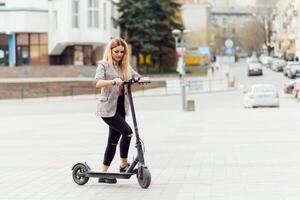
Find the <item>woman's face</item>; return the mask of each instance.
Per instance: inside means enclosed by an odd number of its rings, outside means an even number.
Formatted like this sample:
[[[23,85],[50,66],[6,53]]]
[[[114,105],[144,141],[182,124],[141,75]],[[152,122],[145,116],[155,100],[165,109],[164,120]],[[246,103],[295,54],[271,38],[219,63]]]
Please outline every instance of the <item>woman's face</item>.
[[[123,57],[125,52],[125,48],[124,47],[120,45],[121,46],[119,46],[112,48],[112,57],[114,61],[119,62],[121,61]]]

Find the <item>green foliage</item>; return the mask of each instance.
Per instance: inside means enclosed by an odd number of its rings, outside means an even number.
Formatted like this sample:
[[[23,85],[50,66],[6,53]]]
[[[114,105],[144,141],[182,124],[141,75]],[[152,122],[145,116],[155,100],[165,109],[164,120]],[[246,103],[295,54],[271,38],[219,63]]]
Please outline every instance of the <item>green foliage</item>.
[[[174,63],[174,58],[176,63],[175,48],[175,42],[172,36],[172,29],[182,29],[183,27],[179,9],[181,5],[170,0],[120,0],[120,2],[116,4],[120,13],[120,17],[117,21],[121,29],[121,36],[127,40],[132,46],[132,53],[136,56],[140,54],[150,54],[154,65],[158,65],[162,68],[170,67],[168,65],[174,65]],[[171,62],[164,60],[173,58]],[[165,69],[159,69],[163,71]]]

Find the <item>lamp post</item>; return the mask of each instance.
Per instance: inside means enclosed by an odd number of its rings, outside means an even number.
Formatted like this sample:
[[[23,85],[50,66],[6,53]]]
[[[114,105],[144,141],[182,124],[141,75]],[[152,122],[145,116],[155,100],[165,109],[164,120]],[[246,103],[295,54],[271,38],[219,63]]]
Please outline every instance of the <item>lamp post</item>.
[[[186,46],[184,42],[184,36],[189,33],[191,32],[191,30],[185,29],[184,30],[174,29],[173,31],[172,29],[172,34],[175,39],[176,52],[178,52],[180,46],[179,57],[179,61],[177,64],[177,71],[179,72],[180,76],[181,89],[182,103],[182,110],[185,111],[186,111],[186,99],[185,80],[184,81],[185,74],[185,70],[184,57],[185,51],[184,47]],[[178,41],[180,38],[180,44],[179,41]]]

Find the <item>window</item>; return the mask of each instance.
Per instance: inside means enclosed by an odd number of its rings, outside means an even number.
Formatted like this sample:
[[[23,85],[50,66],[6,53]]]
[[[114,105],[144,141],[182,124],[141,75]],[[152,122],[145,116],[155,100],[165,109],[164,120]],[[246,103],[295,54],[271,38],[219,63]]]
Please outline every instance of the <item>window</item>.
[[[58,23],[57,18],[57,11],[55,11],[57,10],[53,11],[53,30],[56,30],[57,28],[57,24],[58,26],[57,21]]]
[[[107,8],[106,3],[105,1],[103,4],[103,29],[106,30],[107,26],[106,22],[107,24],[107,10],[106,6]]]
[[[16,37],[17,45],[28,45],[29,43],[29,35],[27,34],[18,34]]]
[[[5,6],[6,0],[0,0],[0,6]]]
[[[234,28],[232,28],[232,34],[234,35],[236,33],[236,29]]]
[[[113,3],[111,6],[112,19],[111,17],[111,24],[112,24],[114,29],[117,29],[118,26],[116,18],[117,20],[118,18],[117,8]],[[103,24],[105,25],[105,21]]]
[[[99,28],[99,0],[88,0],[88,27],[93,28]]]
[[[18,33],[20,34],[16,34],[16,59],[17,65],[36,64],[47,64],[48,62],[48,35],[44,33]]]
[[[75,28],[79,28],[79,1],[77,0],[73,0],[72,3],[72,27]]]
[[[48,35],[46,34],[41,34],[35,33],[37,34],[30,34],[30,63],[33,64],[44,64],[48,62]]]

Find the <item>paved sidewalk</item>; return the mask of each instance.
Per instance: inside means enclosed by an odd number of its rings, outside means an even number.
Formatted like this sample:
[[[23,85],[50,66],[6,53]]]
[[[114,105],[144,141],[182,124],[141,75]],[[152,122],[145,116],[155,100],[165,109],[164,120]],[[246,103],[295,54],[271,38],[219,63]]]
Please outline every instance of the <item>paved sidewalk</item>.
[[[137,117],[142,138],[146,146],[145,158],[152,174],[152,185],[146,190],[140,188],[135,177],[128,180],[121,180],[115,185],[98,184],[96,179],[92,179],[84,186],[76,186],[71,177],[71,167],[77,162],[87,161],[94,170],[99,169],[101,163],[107,137],[107,127],[102,121],[94,115],[96,104],[95,99],[78,99],[52,98],[48,100],[0,101],[0,147],[0,199],[54,200],[99,199],[120,200],[118,199],[149,200],[157,199],[164,200],[242,200],[246,199],[265,200],[300,199],[299,179],[300,155],[298,143],[300,137],[297,130],[287,124],[278,123],[283,115],[276,109],[247,110],[243,109],[240,100],[242,96],[241,92],[232,91],[227,93],[218,93],[187,96],[196,100],[196,112],[181,112],[181,99],[178,95],[135,98]],[[297,119],[297,112],[293,112],[285,117],[286,121]],[[111,168],[113,172],[118,169],[118,163],[116,158]],[[136,154],[132,144],[130,152],[130,158]],[[249,127],[249,120],[254,123],[254,127]],[[294,105],[287,107],[288,111],[294,109]],[[266,128],[266,124],[273,125]]]

